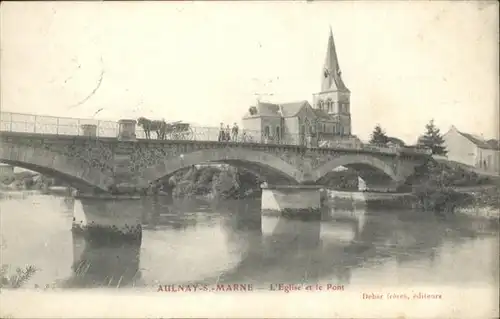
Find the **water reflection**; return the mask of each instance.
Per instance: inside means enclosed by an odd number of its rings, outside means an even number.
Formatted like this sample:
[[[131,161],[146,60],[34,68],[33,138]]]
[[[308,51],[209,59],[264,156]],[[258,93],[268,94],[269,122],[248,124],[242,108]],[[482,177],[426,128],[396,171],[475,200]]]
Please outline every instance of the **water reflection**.
[[[97,242],[89,240],[87,237],[72,231],[73,247],[73,262],[72,267],[73,275],[66,281],[64,285],[71,288],[80,287],[103,287],[101,286],[116,287],[134,285],[136,281],[140,279],[141,274],[139,269],[140,259],[140,244],[133,244],[127,243],[112,246],[102,245]]]
[[[348,283],[350,276],[349,264],[346,260],[346,249],[354,243],[357,235],[363,228],[364,218],[364,211],[334,210],[324,212],[322,221],[311,221],[292,220],[282,217],[260,216],[260,209],[257,208],[253,215],[260,217],[259,231],[254,229],[254,237],[259,232],[259,238],[255,237],[251,241],[247,240],[246,253],[238,266],[224,273],[216,279],[220,282],[234,283],[243,281],[264,284],[280,282],[288,282],[292,283],[303,282],[316,282],[325,275],[339,283]],[[225,227],[229,233],[236,231],[231,227]],[[238,219],[239,214],[235,213],[233,218]]]
[[[70,217],[74,208],[74,200],[54,197],[40,197],[35,200],[37,204],[36,218],[25,209],[33,206],[33,199],[1,202],[3,227],[2,234],[8,244],[7,251],[3,247],[4,262],[37,264],[45,272],[45,279],[63,279],[65,287],[92,287],[99,286],[120,287],[180,283],[252,283],[256,284],[314,282],[325,281],[343,285],[382,280],[400,283],[446,279],[453,282],[465,278],[472,280],[489,281],[492,277],[498,279],[498,261],[488,259],[493,249],[499,250],[490,239],[492,233],[498,241],[498,229],[491,231],[484,241],[477,240],[482,233],[488,233],[485,223],[457,218],[450,220],[436,219],[433,215],[414,212],[399,212],[369,211],[362,205],[331,205],[324,210],[321,221],[305,221],[276,217],[261,216],[259,200],[229,201],[210,204],[198,201],[173,201],[168,198],[149,198],[143,202],[143,230],[142,245],[120,244],[113,246],[99,244],[80,234],[70,232]],[[51,240],[48,248],[35,248],[46,233],[57,233],[57,240]],[[36,251],[38,258],[30,261],[30,255],[23,255],[18,251]],[[68,255],[63,243],[72,242],[72,254]],[[15,225],[27,236],[18,239]],[[56,256],[53,260],[42,256],[46,249],[46,256]],[[72,272],[65,276],[64,267]]]

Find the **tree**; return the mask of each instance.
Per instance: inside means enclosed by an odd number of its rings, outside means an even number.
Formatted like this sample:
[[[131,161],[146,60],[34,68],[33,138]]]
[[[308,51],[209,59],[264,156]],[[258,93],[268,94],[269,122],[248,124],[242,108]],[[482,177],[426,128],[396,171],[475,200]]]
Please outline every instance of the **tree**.
[[[436,127],[432,119],[426,126],[426,130],[425,134],[418,139],[417,145],[423,147],[431,149],[433,155],[446,155],[447,153],[446,147],[444,145],[444,140],[440,132],[440,129]]]
[[[385,145],[387,144],[389,140],[388,137],[385,132],[381,127],[380,124],[377,124],[374,129],[374,130],[371,135],[370,144]]]

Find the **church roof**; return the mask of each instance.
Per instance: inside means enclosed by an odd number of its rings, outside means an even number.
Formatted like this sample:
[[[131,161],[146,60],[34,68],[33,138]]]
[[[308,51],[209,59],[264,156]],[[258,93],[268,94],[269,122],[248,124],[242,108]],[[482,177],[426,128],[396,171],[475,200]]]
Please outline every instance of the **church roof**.
[[[302,101],[285,103],[281,104],[280,103],[281,112],[283,117],[292,117],[298,114],[301,109],[306,105],[309,103],[305,100]]]
[[[309,105],[308,101],[304,100],[303,101],[291,102],[279,104],[264,102],[258,102],[255,108],[257,109],[257,113],[252,115],[248,114],[243,118],[249,118],[265,116],[274,117],[291,117],[295,116],[299,113],[301,109],[307,105]]]
[[[314,108],[313,111],[317,117],[323,119],[328,120],[332,120],[332,117],[323,110]]]
[[[281,116],[279,113],[279,106],[276,104],[271,103],[259,102],[257,105],[258,114],[260,114],[262,116]]]

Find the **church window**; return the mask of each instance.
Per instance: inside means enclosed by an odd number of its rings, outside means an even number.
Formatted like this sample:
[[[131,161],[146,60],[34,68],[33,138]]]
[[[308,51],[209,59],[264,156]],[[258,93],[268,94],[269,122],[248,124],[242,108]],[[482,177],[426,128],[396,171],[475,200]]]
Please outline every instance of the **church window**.
[[[270,128],[269,126],[265,126],[264,131],[264,135],[265,137],[269,137],[270,133]]]
[[[276,138],[279,139],[281,138],[281,133],[280,126],[276,126]]]
[[[322,109],[323,111],[324,105],[323,101],[319,101],[318,103],[318,107],[321,111]]]
[[[331,100],[328,100],[327,103],[328,112],[332,112],[333,104]]]

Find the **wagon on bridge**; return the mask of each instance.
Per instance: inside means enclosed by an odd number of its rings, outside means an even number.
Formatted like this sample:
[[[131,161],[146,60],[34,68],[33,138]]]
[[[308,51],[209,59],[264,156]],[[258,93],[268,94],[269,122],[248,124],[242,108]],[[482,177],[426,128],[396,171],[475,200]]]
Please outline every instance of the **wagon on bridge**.
[[[194,133],[192,128],[190,124],[180,121],[175,121],[177,122],[168,123],[166,124],[165,133],[168,139],[177,140],[192,140],[194,136]]]

